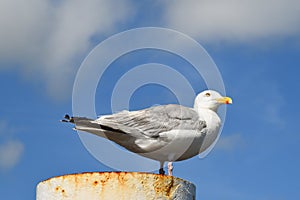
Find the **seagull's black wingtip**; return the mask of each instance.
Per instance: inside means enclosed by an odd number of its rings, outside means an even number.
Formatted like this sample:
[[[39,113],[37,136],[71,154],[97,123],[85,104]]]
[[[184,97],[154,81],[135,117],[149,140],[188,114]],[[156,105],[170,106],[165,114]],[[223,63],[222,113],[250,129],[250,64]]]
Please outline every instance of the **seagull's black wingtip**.
[[[74,118],[69,116],[67,113],[64,117],[65,118],[59,121],[63,122],[67,122],[74,123]]]

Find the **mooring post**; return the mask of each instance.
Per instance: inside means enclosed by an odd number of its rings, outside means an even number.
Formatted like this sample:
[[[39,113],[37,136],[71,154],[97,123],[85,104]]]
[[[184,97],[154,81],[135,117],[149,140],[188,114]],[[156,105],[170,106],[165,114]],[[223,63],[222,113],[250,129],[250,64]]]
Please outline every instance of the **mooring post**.
[[[153,200],[157,199],[162,200],[195,200],[195,188],[194,184],[182,179],[170,176],[155,174],[132,172],[94,172],[92,173],[88,173],[74,174],[55,177],[49,179],[41,182],[37,186],[36,200],[41,200],[116,200]]]

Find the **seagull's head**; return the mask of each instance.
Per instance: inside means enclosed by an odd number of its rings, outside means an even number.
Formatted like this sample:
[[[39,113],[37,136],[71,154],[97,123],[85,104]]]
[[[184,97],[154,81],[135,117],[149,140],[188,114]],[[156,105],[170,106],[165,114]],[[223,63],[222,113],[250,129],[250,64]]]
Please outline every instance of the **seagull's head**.
[[[217,112],[218,107],[223,104],[232,104],[232,99],[229,97],[224,97],[219,94],[219,93],[213,90],[206,90],[198,94],[195,100],[194,107],[196,110],[201,109],[209,109],[214,111]]]

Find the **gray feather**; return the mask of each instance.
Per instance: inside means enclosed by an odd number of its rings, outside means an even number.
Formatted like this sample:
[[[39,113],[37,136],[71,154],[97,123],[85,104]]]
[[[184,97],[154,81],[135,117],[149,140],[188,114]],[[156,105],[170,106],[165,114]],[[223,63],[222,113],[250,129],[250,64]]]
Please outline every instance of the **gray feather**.
[[[207,126],[204,121],[200,121],[197,113],[193,109],[178,105],[165,105],[153,107],[138,111],[124,111],[111,115],[104,116],[95,121],[95,123],[109,127],[123,132],[129,134],[134,137],[139,138],[146,137],[155,138],[159,137],[160,133],[172,130],[196,130],[200,131]]]

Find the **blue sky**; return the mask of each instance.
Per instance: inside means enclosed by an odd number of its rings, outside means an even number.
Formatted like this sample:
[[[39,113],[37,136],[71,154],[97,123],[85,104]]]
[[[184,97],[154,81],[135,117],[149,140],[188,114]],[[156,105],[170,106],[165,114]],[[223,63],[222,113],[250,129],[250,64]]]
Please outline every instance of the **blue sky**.
[[[0,190],[1,199],[35,199],[35,186],[39,182],[52,176],[90,171],[109,171],[114,170],[98,162],[83,146],[77,134],[68,125],[58,122],[65,113],[72,113],[72,88],[76,73],[82,61],[97,44],[113,34],[133,28],[148,26],[157,26],[175,29],[191,36],[204,46],[218,67],[223,77],[227,94],[233,98],[234,104],[227,108],[227,118],[220,140],[212,152],[204,159],[194,158],[175,164],[174,175],[190,181],[197,185],[197,199],[213,200],[218,199],[255,199],[259,200],[278,199],[296,199],[300,197],[299,186],[300,169],[299,152],[300,137],[298,133],[299,111],[298,102],[300,98],[299,88],[300,58],[300,4],[294,0],[258,1],[242,1],[234,0],[229,2],[209,1],[135,1],[126,0],[52,1],[48,0],[13,1],[5,0],[0,2],[0,82],[1,97],[0,102]],[[205,86],[200,78],[194,76],[190,68],[183,61],[160,52],[153,52],[148,50],[119,60],[108,70],[102,82],[103,88],[109,92],[120,75],[136,65],[154,61],[163,63],[174,67],[188,78],[196,91],[204,90]],[[156,85],[146,85],[135,92],[130,101],[130,109],[138,109],[156,104],[175,103],[177,98],[167,89]],[[96,104],[97,114],[109,112],[109,101],[101,102],[101,96],[106,94],[100,91],[95,98],[100,101]],[[118,65],[127,65],[121,71]]]

